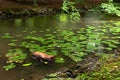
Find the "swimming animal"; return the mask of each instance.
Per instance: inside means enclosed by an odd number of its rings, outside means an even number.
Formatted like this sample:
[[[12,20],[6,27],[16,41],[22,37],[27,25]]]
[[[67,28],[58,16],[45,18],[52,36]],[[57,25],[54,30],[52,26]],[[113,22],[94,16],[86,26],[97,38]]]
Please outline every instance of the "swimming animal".
[[[50,63],[48,62],[53,62],[55,58],[55,56],[46,54],[46,53],[35,51],[37,52],[33,52],[32,55],[31,55],[33,59],[39,62],[46,63],[44,62]]]

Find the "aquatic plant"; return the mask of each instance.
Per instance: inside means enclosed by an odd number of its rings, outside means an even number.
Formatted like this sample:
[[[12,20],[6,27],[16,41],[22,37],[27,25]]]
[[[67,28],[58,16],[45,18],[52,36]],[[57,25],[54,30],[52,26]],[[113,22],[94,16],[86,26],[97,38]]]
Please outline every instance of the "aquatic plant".
[[[17,66],[13,63],[8,64],[10,65],[3,66],[3,67],[6,71],[12,69],[16,67]]]
[[[11,33],[6,33],[1,37],[4,38],[9,39],[10,38],[14,38],[9,34]]]
[[[16,63],[20,63],[20,64],[26,59],[27,55],[28,54],[22,53],[24,52],[20,49],[17,49],[13,50],[9,50],[9,52],[4,56],[6,56],[8,60],[7,61],[7,65],[2,67],[6,69],[4,70],[9,70],[15,68],[16,66],[15,62]],[[25,64],[22,66],[27,66]]]
[[[27,64],[22,64],[23,67],[24,65],[24,67],[32,65],[32,63],[25,63]]]
[[[20,49],[17,49],[13,50],[9,50],[9,52],[5,55],[8,59],[7,63],[21,63],[25,60],[23,59],[26,59],[27,55],[28,54],[26,54]]]
[[[7,45],[12,46],[18,46],[14,43],[10,43]]]
[[[64,63],[64,59],[60,57],[59,57],[57,58],[56,58],[55,62],[58,63]]]
[[[60,32],[61,33],[55,35],[49,34],[48,34],[43,37],[37,37],[31,36],[27,36],[25,39],[31,40],[33,42],[22,42],[21,46],[24,46],[25,48],[29,48],[30,51],[38,51],[47,52],[48,54],[50,53],[51,55],[55,55],[60,54],[65,55],[70,57],[75,61],[77,62],[82,60],[82,57],[88,54],[88,53],[95,52],[98,50],[112,50],[113,48],[117,48],[117,46],[119,43],[119,41],[114,39],[110,39],[110,37],[102,37],[106,35],[103,33],[108,33],[108,32],[107,29],[110,28],[110,32],[109,33],[113,33],[112,28],[112,26],[108,27],[109,26],[102,27],[104,26],[99,26],[99,29],[94,26],[88,26],[88,28],[84,29],[86,28],[81,28],[75,31],[75,32],[71,30],[64,30]],[[118,30],[117,33],[115,30],[116,34],[119,34]],[[113,28],[115,28],[114,26]],[[103,27],[103,31],[102,29]],[[116,27],[117,29],[117,26]]]
[[[81,28],[74,30],[66,30],[58,31],[57,34],[54,34],[54,32],[50,34],[47,34],[41,37],[42,36],[37,37],[28,35],[29,36],[24,37],[22,42],[18,45],[19,49],[14,49],[10,51],[6,54],[6,56],[8,60],[7,62],[10,63],[21,63],[26,59],[27,55],[26,53],[25,55],[25,48],[27,51],[27,53],[31,53],[37,51],[41,52],[45,52],[47,54],[54,55],[52,56],[57,56],[55,60],[56,63],[64,63],[64,57],[62,57],[62,55],[70,57],[73,61],[78,62],[82,60],[84,56],[85,56],[91,53],[100,53],[101,50],[103,52],[101,52],[102,54],[105,50],[107,54],[108,53],[111,51],[115,50],[120,43],[119,41],[120,37],[119,38],[120,32],[120,23],[118,22],[115,23],[113,22],[106,25],[105,23],[103,26],[88,26],[85,28]],[[17,42],[13,40],[12,43],[11,43],[7,45],[15,46],[15,42]],[[33,64],[27,64],[26,62],[26,65],[22,65],[24,66],[31,65]],[[24,51],[23,49],[24,48]]]

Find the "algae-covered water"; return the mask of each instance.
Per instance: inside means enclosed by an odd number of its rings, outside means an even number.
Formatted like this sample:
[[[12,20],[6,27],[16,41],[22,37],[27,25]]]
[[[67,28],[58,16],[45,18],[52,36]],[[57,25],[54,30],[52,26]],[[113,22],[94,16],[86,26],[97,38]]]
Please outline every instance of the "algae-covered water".
[[[111,17],[100,16],[91,14],[87,14],[86,16],[81,18],[81,21],[75,21],[69,20],[69,18],[65,15],[46,16],[41,16],[29,17],[13,19],[0,20],[0,57],[0,80],[18,80],[22,79],[29,80],[38,80],[43,76],[46,74],[50,74],[49,73],[58,71],[58,70],[67,66],[70,67],[74,65],[75,63],[73,60],[68,57],[66,57],[66,62],[62,64],[55,63],[46,65],[47,64],[41,64],[36,62],[29,57],[28,56],[28,60],[29,60],[35,63],[31,66],[25,67],[23,67],[18,64],[18,67],[14,69],[7,71],[6,72],[4,68],[3,70],[3,66],[6,65],[6,59],[5,55],[11,47],[11,46],[8,45],[10,42],[14,37],[15,40],[16,38],[17,42],[16,44],[19,44],[22,40],[23,42],[23,38],[28,35],[36,36],[43,36],[47,34],[54,33],[54,35],[59,33],[58,32],[61,30],[76,29],[82,27],[86,27],[86,25],[91,25],[98,26],[103,24],[103,22],[108,22],[112,20],[115,21],[119,21],[120,19],[115,17],[109,18]],[[5,34],[10,34],[13,38],[2,38]]]

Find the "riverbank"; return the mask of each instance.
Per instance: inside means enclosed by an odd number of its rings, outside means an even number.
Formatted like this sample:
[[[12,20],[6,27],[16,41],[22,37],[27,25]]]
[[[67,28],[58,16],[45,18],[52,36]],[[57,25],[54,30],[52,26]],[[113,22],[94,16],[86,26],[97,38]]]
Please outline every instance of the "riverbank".
[[[31,0],[27,1],[29,0],[23,1],[25,2],[21,1],[17,0],[18,1],[12,0],[1,0],[0,3],[1,4],[0,7],[0,19],[14,18],[28,16],[43,15],[49,15],[53,14],[52,15],[57,13],[61,13],[62,9],[61,11],[62,4],[62,0],[51,0],[53,1],[49,0],[46,1],[42,0],[37,2],[37,6],[35,6],[33,1]],[[84,10],[86,10],[90,8],[97,6],[95,5],[100,5],[101,3],[107,1],[105,0],[97,0],[90,2],[92,1],[86,0],[85,1],[85,2],[78,4],[77,3],[78,8],[80,8]]]
[[[91,54],[87,56],[85,56],[87,57],[82,60],[84,61],[80,61],[82,62],[75,64],[77,65],[72,68],[64,68],[64,69],[59,71],[59,72],[49,74],[45,76],[40,80],[47,80],[45,79],[54,80],[67,80],[65,79],[74,80],[80,80],[84,79],[87,80],[89,79],[94,80],[98,79],[96,80],[119,80],[119,76],[120,72],[119,73],[120,67],[119,61],[120,59],[120,55],[116,55],[118,56],[111,54],[107,54],[101,55]]]
[[[38,8],[24,9],[5,9],[0,11],[0,19],[14,18],[23,17],[28,17],[38,15],[51,15],[56,14],[61,12],[61,10],[60,9],[56,9],[44,7],[45,8]]]
[[[12,18],[15,17],[13,18],[28,16],[42,15],[46,15],[59,13],[59,12],[61,8],[60,7],[62,6],[61,2],[58,2],[56,5],[56,2],[50,3],[50,1],[49,1],[45,3],[45,1],[41,2],[40,1],[36,7],[33,3],[34,2],[24,2],[9,0],[1,0],[0,3],[1,4],[0,7],[0,19]]]

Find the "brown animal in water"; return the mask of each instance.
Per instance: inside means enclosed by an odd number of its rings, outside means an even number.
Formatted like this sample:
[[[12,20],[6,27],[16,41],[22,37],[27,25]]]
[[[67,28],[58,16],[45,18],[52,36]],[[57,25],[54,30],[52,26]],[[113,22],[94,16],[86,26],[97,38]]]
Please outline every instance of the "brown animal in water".
[[[33,52],[32,54],[32,58],[39,62],[53,62],[55,58],[55,56],[46,54],[47,53],[39,52],[35,51],[37,52]]]

